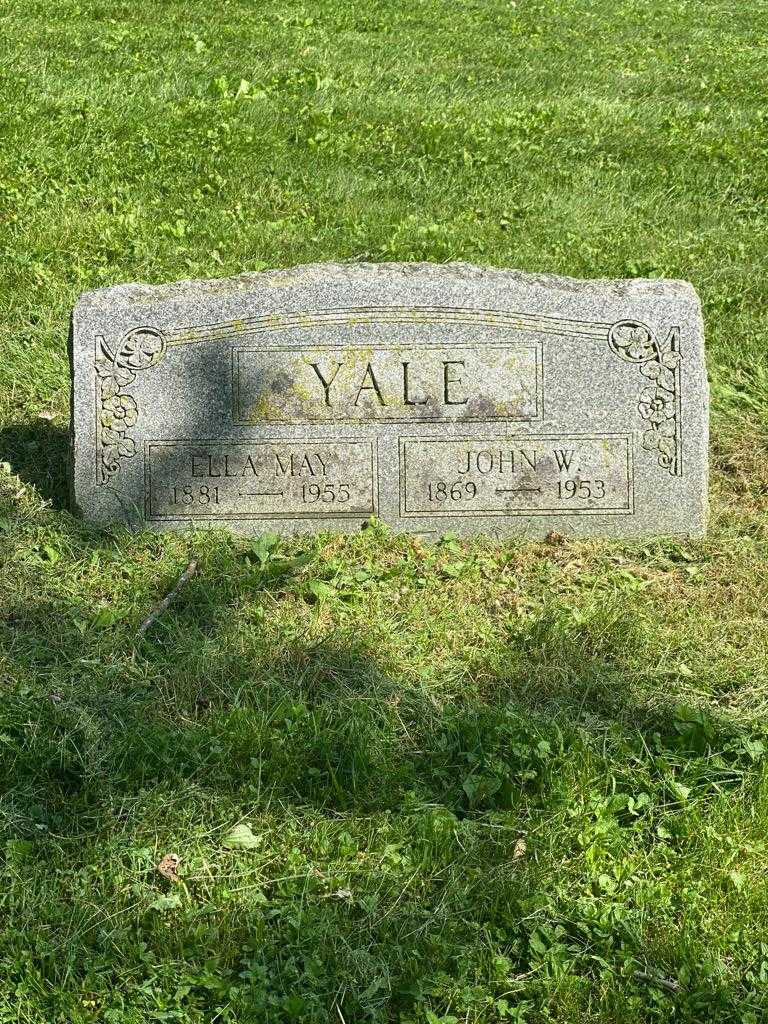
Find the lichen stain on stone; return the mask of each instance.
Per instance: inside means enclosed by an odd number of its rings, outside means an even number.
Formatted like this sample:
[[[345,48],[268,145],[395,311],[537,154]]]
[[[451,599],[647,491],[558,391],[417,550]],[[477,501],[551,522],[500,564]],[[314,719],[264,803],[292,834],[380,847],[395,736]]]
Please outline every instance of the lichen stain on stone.
[[[295,286],[297,285],[297,280],[295,276],[289,275],[265,275],[258,283],[270,288],[281,288]]]
[[[369,363],[373,358],[376,353],[376,349],[372,347],[353,349],[350,354],[354,353],[354,357],[351,362],[352,367],[358,367],[362,363]]]
[[[261,423],[278,421],[283,419],[283,415],[282,410],[275,408],[267,396],[261,395],[254,403],[246,419],[249,424],[254,425]]]
[[[175,347],[194,342],[194,341],[198,340],[198,329],[193,328],[187,331],[183,331],[176,334],[174,338],[169,343],[169,347]]]
[[[602,460],[605,468],[610,468],[612,461],[612,453],[611,449],[612,443],[609,439],[604,439],[599,443],[602,451]]]
[[[306,387],[301,384],[295,378],[292,382],[293,388],[293,398],[303,406],[310,406],[317,397]]]

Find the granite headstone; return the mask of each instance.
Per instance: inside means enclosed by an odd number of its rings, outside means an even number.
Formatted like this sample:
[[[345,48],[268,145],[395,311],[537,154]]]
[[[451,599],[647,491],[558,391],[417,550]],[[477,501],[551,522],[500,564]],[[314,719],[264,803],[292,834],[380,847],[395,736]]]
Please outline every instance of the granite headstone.
[[[158,286],[124,284],[83,294],[74,311],[71,336],[73,501],[88,519],[164,529],[212,525],[247,533],[357,530],[373,516],[400,530],[432,538],[444,534],[607,536],[700,535],[705,531],[707,504],[708,394],[700,303],[691,284],[669,280],[584,281],[457,264],[325,265]]]

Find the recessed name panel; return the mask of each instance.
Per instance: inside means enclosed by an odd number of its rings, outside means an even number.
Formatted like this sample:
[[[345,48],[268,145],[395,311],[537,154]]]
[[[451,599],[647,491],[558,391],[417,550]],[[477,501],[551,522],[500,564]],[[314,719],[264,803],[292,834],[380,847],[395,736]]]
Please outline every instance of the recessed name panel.
[[[251,425],[299,423],[529,421],[539,420],[544,412],[541,379],[541,344],[533,342],[487,343],[469,345],[409,344],[365,347],[329,345],[306,348],[235,348],[233,352],[234,422]]]
[[[633,479],[631,441],[629,436],[582,436],[552,434],[497,437],[470,437],[454,440],[408,438],[400,440],[401,516],[502,516],[528,514],[581,515],[598,514],[631,514],[633,510]]]
[[[366,517],[376,512],[376,446],[370,441],[326,441],[320,438],[302,441],[217,442],[213,441],[150,441],[145,444],[146,518],[153,521],[299,517],[304,519]]]

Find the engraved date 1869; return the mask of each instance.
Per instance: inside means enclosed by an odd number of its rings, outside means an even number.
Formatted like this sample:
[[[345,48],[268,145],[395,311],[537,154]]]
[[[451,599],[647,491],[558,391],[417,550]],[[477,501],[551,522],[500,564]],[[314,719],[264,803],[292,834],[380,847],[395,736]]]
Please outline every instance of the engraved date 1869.
[[[471,481],[456,481],[452,482],[443,480],[431,481],[427,483],[427,494],[429,502],[455,502],[472,500],[478,496],[477,485]]]

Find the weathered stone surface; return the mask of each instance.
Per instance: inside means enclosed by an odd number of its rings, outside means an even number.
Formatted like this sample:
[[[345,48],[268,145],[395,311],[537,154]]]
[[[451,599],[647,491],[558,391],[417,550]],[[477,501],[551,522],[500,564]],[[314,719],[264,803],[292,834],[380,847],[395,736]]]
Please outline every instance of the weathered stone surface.
[[[158,286],[126,285],[85,293],[72,314],[73,497],[85,516],[100,522],[122,521],[161,529],[208,525],[229,527],[244,533],[355,530],[374,515],[398,529],[434,537],[443,533],[542,536],[553,530],[567,536],[701,535],[706,527],[708,403],[700,304],[691,285],[673,280],[580,281],[465,265],[318,265],[219,280]]]

